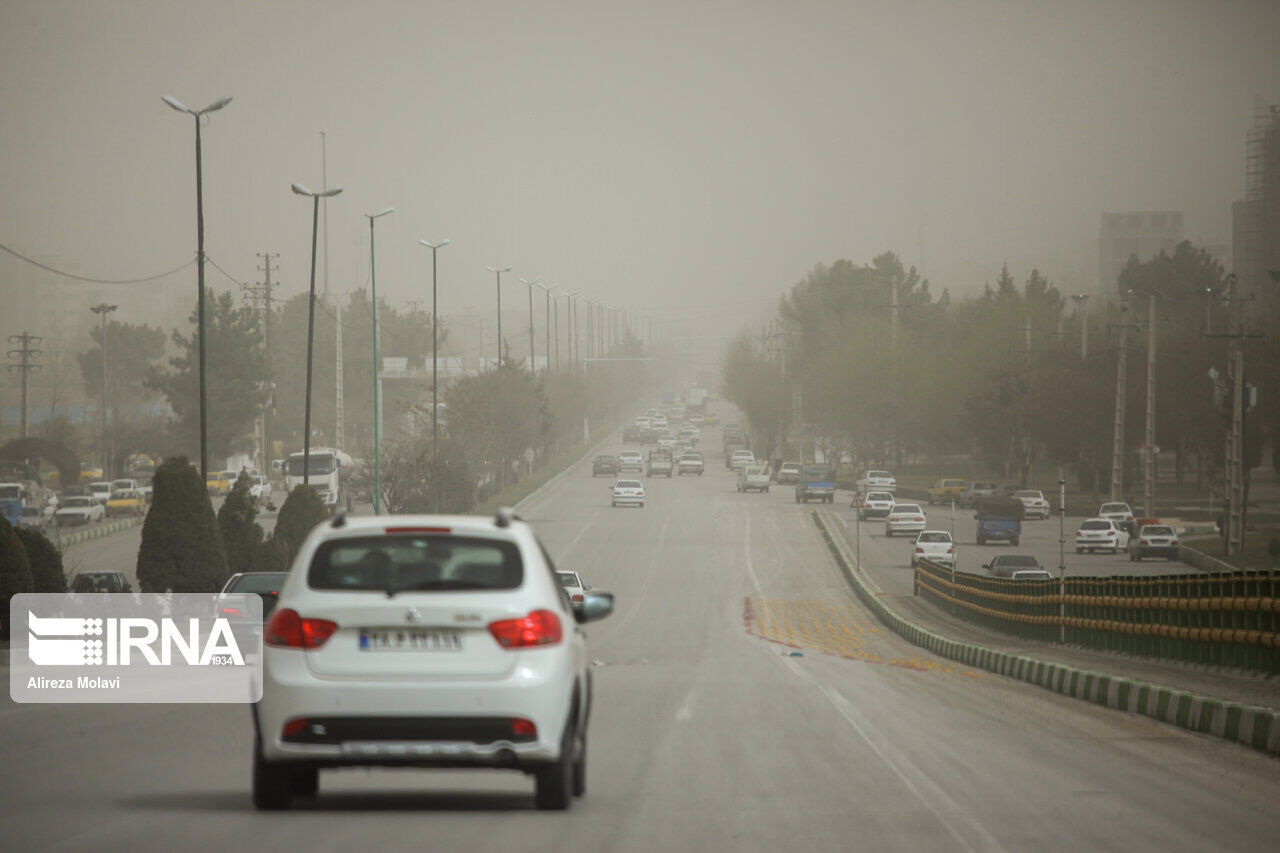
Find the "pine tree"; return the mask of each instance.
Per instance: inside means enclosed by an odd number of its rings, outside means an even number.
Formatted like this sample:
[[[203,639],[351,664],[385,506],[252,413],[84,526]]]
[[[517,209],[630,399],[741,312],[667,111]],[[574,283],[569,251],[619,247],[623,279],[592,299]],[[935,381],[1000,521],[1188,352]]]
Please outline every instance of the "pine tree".
[[[323,500],[315,488],[308,485],[299,485],[290,492],[279,512],[273,537],[284,550],[286,564],[292,564],[304,540],[314,527],[328,520],[330,516],[324,505]]]
[[[10,635],[9,612],[10,599],[16,594],[33,592],[33,586],[31,570],[26,552],[20,539],[6,519],[0,516],[0,599],[3,609],[0,613],[0,639],[8,640]]]
[[[218,512],[217,519],[226,552],[227,567],[229,574],[259,570],[260,554],[264,534],[260,525],[256,523],[257,506],[256,501],[250,494],[251,481],[247,473],[242,472]]]
[[[172,457],[158,467],[153,478],[153,501],[143,526],[137,564],[137,579],[141,592],[217,592],[228,577],[227,564],[221,533],[205,485],[197,469],[184,457]]]
[[[14,530],[27,554],[32,580],[32,593],[66,593],[67,585],[62,556],[54,544],[40,531],[34,529],[21,527]]]

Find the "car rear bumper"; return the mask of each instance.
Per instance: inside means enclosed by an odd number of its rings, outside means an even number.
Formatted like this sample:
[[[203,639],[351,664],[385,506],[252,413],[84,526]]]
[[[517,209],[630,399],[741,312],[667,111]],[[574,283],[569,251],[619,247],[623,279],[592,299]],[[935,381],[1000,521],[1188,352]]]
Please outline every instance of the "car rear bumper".
[[[894,533],[918,533],[925,530],[925,523],[914,522],[910,523],[886,523],[886,531],[890,531]]]
[[[1179,546],[1155,545],[1149,545],[1145,546],[1137,545],[1132,545],[1130,551],[1140,557],[1162,557],[1170,559],[1177,559],[1179,551]]]

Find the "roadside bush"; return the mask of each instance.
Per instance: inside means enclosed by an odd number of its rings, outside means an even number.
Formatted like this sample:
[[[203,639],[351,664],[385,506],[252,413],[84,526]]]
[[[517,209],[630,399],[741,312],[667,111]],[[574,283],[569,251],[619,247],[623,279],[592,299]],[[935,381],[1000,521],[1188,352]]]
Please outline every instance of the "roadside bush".
[[[247,473],[242,472],[218,512],[217,519],[226,553],[228,575],[243,572],[258,571],[264,534],[260,525],[256,522],[257,502],[249,493],[251,481]]]
[[[298,485],[290,492],[280,509],[272,538],[283,550],[286,565],[292,564],[303,541],[315,526],[328,520],[330,516],[317,490],[310,485]]]
[[[14,595],[34,591],[30,564],[23,545],[13,528],[6,519],[0,517],[0,606],[4,607],[0,615],[0,639],[8,640],[10,635],[9,612],[9,602]]]
[[[62,556],[55,545],[41,531],[21,527],[14,530],[20,540],[28,558],[32,580],[32,593],[66,593],[67,585]]]
[[[137,579],[141,592],[218,592],[228,576],[226,556],[221,533],[204,483],[198,470],[184,457],[173,457],[158,466],[153,479],[153,501],[143,526],[137,564]]]

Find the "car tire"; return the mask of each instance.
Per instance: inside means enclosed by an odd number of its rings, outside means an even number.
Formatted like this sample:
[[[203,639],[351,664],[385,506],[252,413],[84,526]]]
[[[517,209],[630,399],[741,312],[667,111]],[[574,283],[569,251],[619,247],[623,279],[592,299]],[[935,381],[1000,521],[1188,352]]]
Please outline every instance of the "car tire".
[[[578,748],[572,764],[572,784],[571,789],[573,797],[583,797],[586,792],[587,742],[586,734],[584,731],[578,741]]]
[[[1084,549],[1080,547],[1076,547],[1076,550],[1075,548],[1077,554],[1082,554],[1084,551]]]
[[[1140,559],[1136,552],[1130,552],[1129,556],[1130,562],[1139,562]]]
[[[769,487],[767,485],[763,490],[766,495],[769,491]]]
[[[535,773],[535,804],[539,810],[566,810],[571,803],[573,786],[573,759],[572,750],[574,739],[571,727],[575,725],[572,718],[567,726],[565,735],[562,739],[560,757],[556,762],[539,768]]]
[[[1114,547],[1110,549],[1110,553],[1113,555],[1117,554],[1119,549],[1115,547]]]
[[[892,530],[886,528],[885,532],[885,536],[889,538],[892,538],[894,534],[893,534]]]
[[[1016,547],[1019,545],[1020,539],[1018,538],[1013,538],[1011,541],[1012,546]]]
[[[294,769],[291,777],[290,788],[293,795],[300,797],[314,797],[318,794],[319,784],[319,768],[312,766],[303,766]]]
[[[293,794],[293,769],[286,764],[278,762],[269,762],[262,756],[260,740],[255,740],[252,782],[252,798],[255,808],[262,810],[285,810],[290,807]]]

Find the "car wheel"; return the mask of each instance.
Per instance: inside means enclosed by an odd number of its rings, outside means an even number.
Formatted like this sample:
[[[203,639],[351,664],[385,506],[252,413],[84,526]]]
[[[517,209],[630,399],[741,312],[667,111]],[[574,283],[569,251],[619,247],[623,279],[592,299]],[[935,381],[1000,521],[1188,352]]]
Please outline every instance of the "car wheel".
[[[1020,540],[1018,538],[1014,538],[1011,540],[1011,544],[1016,547],[1019,545]]]
[[[764,493],[768,493],[769,491],[769,487],[767,486],[763,489]]]
[[[537,808],[544,810],[566,810],[571,802],[573,783],[573,734],[567,730],[562,740],[560,757],[556,762],[538,769],[535,775],[535,801]]]
[[[890,538],[893,536],[893,532],[890,528],[886,528],[885,532],[885,536]]]
[[[258,739],[255,743],[252,785],[252,798],[255,808],[262,810],[284,810],[289,808],[293,794],[292,782],[294,770],[284,763],[270,762],[264,759],[261,753],[261,743]]]
[[[1115,556],[1118,552],[1118,548],[1114,547],[1110,549],[1110,553]]]
[[[290,786],[292,795],[302,797],[315,797],[318,792],[319,769],[315,767],[304,766],[293,769]]]
[[[1130,562],[1139,562],[1139,557],[1136,552],[1130,552],[1129,556]]]
[[[1076,550],[1075,548],[1077,554],[1082,554],[1084,551],[1084,549],[1080,547],[1076,547]]]
[[[587,741],[585,731],[577,741],[577,749],[572,768],[572,794],[576,797],[585,796],[586,790]]]
[[[612,501],[611,502],[611,507],[615,508],[617,507],[617,503]]]

